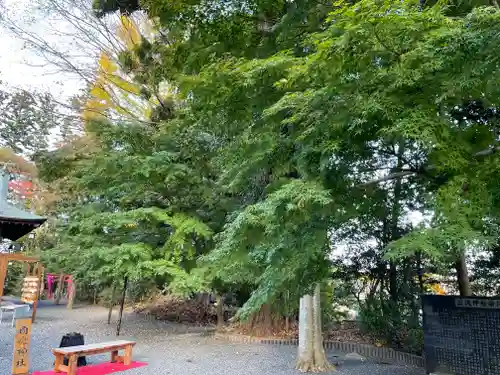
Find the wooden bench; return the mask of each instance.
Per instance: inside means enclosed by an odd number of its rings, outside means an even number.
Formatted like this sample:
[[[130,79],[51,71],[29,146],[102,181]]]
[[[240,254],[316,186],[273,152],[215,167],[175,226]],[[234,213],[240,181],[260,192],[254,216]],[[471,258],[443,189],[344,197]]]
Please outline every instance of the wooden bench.
[[[132,364],[132,349],[136,342],[130,341],[120,340],[111,342],[65,347],[51,349],[55,357],[54,372],[63,372],[69,375],[76,375],[78,357],[111,352],[111,362],[120,362],[126,365]],[[68,366],[64,365],[64,358],[68,357]],[[124,355],[122,356],[118,355],[120,350],[124,350]]]

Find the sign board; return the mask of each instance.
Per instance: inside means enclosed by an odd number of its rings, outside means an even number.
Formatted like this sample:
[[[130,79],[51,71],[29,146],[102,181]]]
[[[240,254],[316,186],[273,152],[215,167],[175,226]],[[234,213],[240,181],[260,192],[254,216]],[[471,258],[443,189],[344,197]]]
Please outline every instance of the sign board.
[[[424,348],[427,373],[436,373],[460,375],[500,375],[500,298],[466,297],[431,295],[422,295],[424,341]]]
[[[14,340],[14,350],[12,366],[12,375],[24,375],[29,373],[29,361],[30,339],[32,326],[32,322],[31,318],[22,318],[16,320],[16,332]]]
[[[24,279],[22,289],[21,301],[25,303],[33,303],[38,300],[38,298],[40,287],[40,278],[37,276],[26,276]]]

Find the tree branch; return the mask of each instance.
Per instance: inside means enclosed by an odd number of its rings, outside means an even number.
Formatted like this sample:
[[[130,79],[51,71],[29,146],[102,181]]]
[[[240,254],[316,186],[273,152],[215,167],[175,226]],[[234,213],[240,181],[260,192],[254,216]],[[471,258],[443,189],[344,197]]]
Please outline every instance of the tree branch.
[[[367,182],[357,185],[357,187],[363,187],[387,181],[412,175],[419,174],[419,171],[414,170],[410,171],[409,169],[404,171],[396,172],[380,178],[371,180]],[[500,146],[496,146],[474,153],[472,157],[480,157],[489,156],[494,154],[498,151],[500,151]],[[435,165],[431,165],[424,168],[423,167],[422,172],[429,171],[435,169],[436,167]]]
[[[382,182],[389,181],[395,179],[417,174],[417,171],[399,171],[401,172],[396,172],[380,178],[376,179],[357,185],[357,187],[362,187],[370,185],[377,184]]]

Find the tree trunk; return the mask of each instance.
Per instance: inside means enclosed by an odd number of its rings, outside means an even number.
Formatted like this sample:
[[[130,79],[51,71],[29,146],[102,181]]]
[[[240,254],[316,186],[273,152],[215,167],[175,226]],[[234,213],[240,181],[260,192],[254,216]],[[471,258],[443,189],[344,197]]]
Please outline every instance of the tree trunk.
[[[299,339],[298,356],[296,369],[302,372],[327,372],[335,368],[328,362],[323,345],[321,318],[320,285],[316,284],[314,296],[308,295],[301,297],[300,301],[299,324]]]
[[[410,300],[411,312],[411,319],[409,319],[409,328],[415,328],[419,326],[419,308],[420,306],[418,302],[418,286],[415,277],[414,269],[415,269],[414,263],[414,259],[410,258],[407,261],[404,268],[404,275],[403,288],[405,292],[405,299]]]
[[[113,308],[115,303],[116,285],[117,284],[113,284],[111,296],[111,298],[108,311],[108,318],[107,322],[109,325],[111,321]]]
[[[262,322],[264,331],[267,332],[268,335],[272,335],[273,329],[274,328],[273,323],[273,319],[271,305],[268,303],[262,306],[263,320]]]
[[[394,305],[395,306],[397,306],[399,298],[398,282],[397,277],[398,276],[396,264],[395,263],[391,261],[390,263],[389,272],[389,286],[390,298]]]
[[[248,320],[244,323],[243,323],[249,333],[254,336],[264,337],[268,337],[273,335],[273,331],[282,329],[284,326],[284,317],[278,313],[272,311],[272,307],[270,303],[267,303],[262,305],[260,309],[256,313],[252,314]]]
[[[54,301],[57,306],[60,302],[62,295],[64,287],[64,274],[61,274],[58,279],[58,282],[57,287],[55,293],[55,297]]]
[[[209,306],[210,302],[210,293],[199,293],[196,297],[197,302],[203,303],[204,305]]]
[[[117,325],[117,331],[116,336],[119,336],[121,328],[122,317],[123,315],[124,305],[126,294],[127,286],[128,282],[128,278],[127,276],[124,278],[123,291],[120,307],[118,324]]]
[[[76,295],[76,284],[74,280],[71,284],[71,288],[69,292],[69,296],[67,306],[68,309],[73,309],[74,300]]]
[[[400,198],[401,200],[402,186],[402,178],[396,178],[393,192],[394,194],[391,211],[390,226],[390,237],[386,239],[388,243],[396,240],[401,237],[401,232],[399,226],[399,222],[402,212]],[[398,275],[398,270],[395,262],[391,261],[389,268],[389,286],[390,298],[396,308],[399,300]],[[404,164],[402,158],[404,154],[404,141],[399,141],[397,153],[397,165],[395,171],[397,172],[401,172]]]
[[[466,261],[465,253],[462,253],[459,258],[455,263],[455,267],[456,271],[458,285],[460,296],[471,296],[472,294],[468,273]]]
[[[420,294],[424,294],[424,290],[423,273],[424,272],[422,268],[422,253],[419,251],[418,250],[416,254],[417,260],[417,268],[418,276],[419,290]]]
[[[219,294],[216,295],[216,299],[217,307],[216,305],[217,317],[217,327],[219,328],[223,326],[224,324],[224,308],[223,299],[221,295]]]
[[[399,286],[401,285],[398,281],[398,268],[403,271],[401,261],[398,265],[393,261],[389,261],[389,288],[390,298],[389,305],[390,309],[391,329],[389,330],[390,340],[394,346],[400,346],[400,332],[402,324],[401,310],[399,304],[402,298],[401,293],[403,292]],[[398,224],[402,214],[401,197],[403,187],[402,184],[402,177],[395,179],[393,194],[394,194],[391,211],[390,226],[390,236],[387,240],[387,244],[402,237],[401,229]],[[397,150],[397,160],[396,173],[401,172],[404,164],[403,158],[405,147],[404,140],[399,140]]]

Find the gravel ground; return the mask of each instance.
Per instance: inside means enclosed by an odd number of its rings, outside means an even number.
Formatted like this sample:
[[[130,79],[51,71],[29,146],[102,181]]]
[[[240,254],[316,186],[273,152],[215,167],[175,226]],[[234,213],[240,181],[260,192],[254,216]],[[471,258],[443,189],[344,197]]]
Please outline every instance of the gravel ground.
[[[123,372],[124,375],[244,375],[296,375],[300,373],[293,369],[297,348],[287,346],[275,347],[262,345],[226,343],[200,333],[204,329],[176,324],[151,321],[131,313],[124,316],[120,338],[136,340],[137,344],[134,350],[134,360],[147,362],[148,366]],[[75,331],[83,334],[86,343],[109,341],[115,339],[116,324],[106,325],[107,310],[99,307],[80,307],[73,310],[68,310],[61,306],[43,305],[38,311],[37,320],[33,327],[31,342],[31,371],[43,371],[51,369],[54,360],[49,348],[57,347],[63,334]],[[341,375],[425,375],[425,370],[408,367],[384,365],[353,360],[344,360],[340,353],[328,353],[331,361],[340,361],[336,374]],[[0,325],[0,375],[10,374],[12,357],[14,329],[10,327],[10,317],[7,313],[5,319]],[[88,363],[96,363],[109,360],[109,355],[87,357]],[[113,318],[116,322],[116,312]]]

